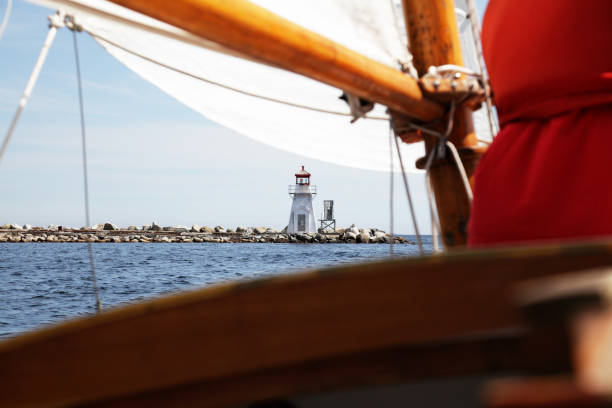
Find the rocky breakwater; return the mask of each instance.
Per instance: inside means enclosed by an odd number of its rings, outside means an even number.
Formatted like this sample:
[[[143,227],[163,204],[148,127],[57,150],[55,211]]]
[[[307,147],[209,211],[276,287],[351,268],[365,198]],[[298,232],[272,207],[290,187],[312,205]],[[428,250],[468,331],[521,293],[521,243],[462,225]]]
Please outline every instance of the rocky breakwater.
[[[377,229],[359,229],[353,225],[347,228],[341,228],[331,232],[287,234],[285,230],[281,231],[265,227],[243,227],[239,226],[234,229],[218,226],[214,227],[202,226],[195,224],[190,227],[184,226],[168,226],[162,227],[154,222],[150,225],[119,227],[111,223],[99,224],[89,227],[76,228],[63,226],[34,227],[30,225],[5,224],[0,226],[0,242],[60,242],[131,243],[361,243],[365,244],[380,243],[413,243],[399,236],[392,236],[384,231]]]

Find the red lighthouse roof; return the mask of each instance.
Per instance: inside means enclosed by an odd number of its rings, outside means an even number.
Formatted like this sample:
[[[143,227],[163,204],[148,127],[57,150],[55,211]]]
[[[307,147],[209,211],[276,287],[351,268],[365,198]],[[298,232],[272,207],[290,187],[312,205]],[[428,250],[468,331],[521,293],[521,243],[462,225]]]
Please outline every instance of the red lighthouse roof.
[[[303,164],[301,167],[301,170],[296,173],[295,176],[298,177],[310,177],[311,175],[310,173],[305,170]]]

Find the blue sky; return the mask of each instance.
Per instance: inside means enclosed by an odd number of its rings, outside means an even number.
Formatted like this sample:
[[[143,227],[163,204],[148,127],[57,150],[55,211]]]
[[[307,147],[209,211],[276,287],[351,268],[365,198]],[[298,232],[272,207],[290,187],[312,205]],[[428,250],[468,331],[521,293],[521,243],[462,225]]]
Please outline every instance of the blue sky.
[[[231,227],[264,225],[282,229],[287,223],[290,207],[287,185],[294,183],[293,174],[303,163],[311,173],[320,193],[315,200],[315,213],[321,213],[323,199],[335,199],[336,217],[340,225],[356,224],[365,227],[389,228],[389,174],[346,168],[284,152],[258,143],[215,124],[171,98],[117,62],[86,34],[78,34],[88,139],[90,196],[92,223],[111,222],[121,225],[145,225],[154,220],[162,225],[193,224]],[[84,226],[80,134],[74,57],[70,30],[60,29],[36,87],[0,166],[0,223]],[[47,32],[47,16],[53,11],[16,0],[10,21],[0,43],[0,138],[4,136]],[[396,174],[395,195],[395,231],[403,233],[413,233],[402,185]],[[409,180],[417,201],[417,217],[422,231],[430,232],[423,176],[411,175]],[[478,1],[481,16],[485,1]],[[7,0],[0,0],[2,13]]]

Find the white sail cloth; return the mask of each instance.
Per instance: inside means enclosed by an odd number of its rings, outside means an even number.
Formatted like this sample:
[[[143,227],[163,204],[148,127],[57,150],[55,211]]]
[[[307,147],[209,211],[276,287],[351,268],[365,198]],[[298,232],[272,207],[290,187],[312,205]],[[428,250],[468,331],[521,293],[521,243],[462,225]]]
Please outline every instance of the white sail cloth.
[[[179,29],[113,4],[98,0],[33,0],[38,3],[65,11],[87,32],[91,34],[107,51],[130,69],[195,111],[224,126],[265,144],[304,156],[341,165],[371,170],[389,171],[389,120],[363,118],[351,125],[348,104],[338,99],[342,91],[302,76],[233,56],[230,52]],[[254,2],[281,16],[380,62],[394,67],[409,60],[399,9],[396,1],[373,2],[369,0],[310,0],[306,2],[283,0],[258,0]],[[424,153],[422,144],[402,145],[402,153],[411,170],[416,171],[413,162]],[[385,108],[378,105],[369,115],[380,118],[386,117]]]

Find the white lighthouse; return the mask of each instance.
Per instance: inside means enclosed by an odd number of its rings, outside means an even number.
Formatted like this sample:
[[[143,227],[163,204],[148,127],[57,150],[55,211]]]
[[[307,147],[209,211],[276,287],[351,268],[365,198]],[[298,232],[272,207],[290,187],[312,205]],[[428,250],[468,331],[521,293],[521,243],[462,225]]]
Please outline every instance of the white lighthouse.
[[[311,174],[306,171],[302,165],[302,169],[295,174],[296,180],[295,185],[289,185],[289,193],[293,198],[291,211],[289,221],[287,228],[287,233],[316,233],[315,219],[312,200],[313,196],[316,195],[316,186],[310,186],[310,180]]]

